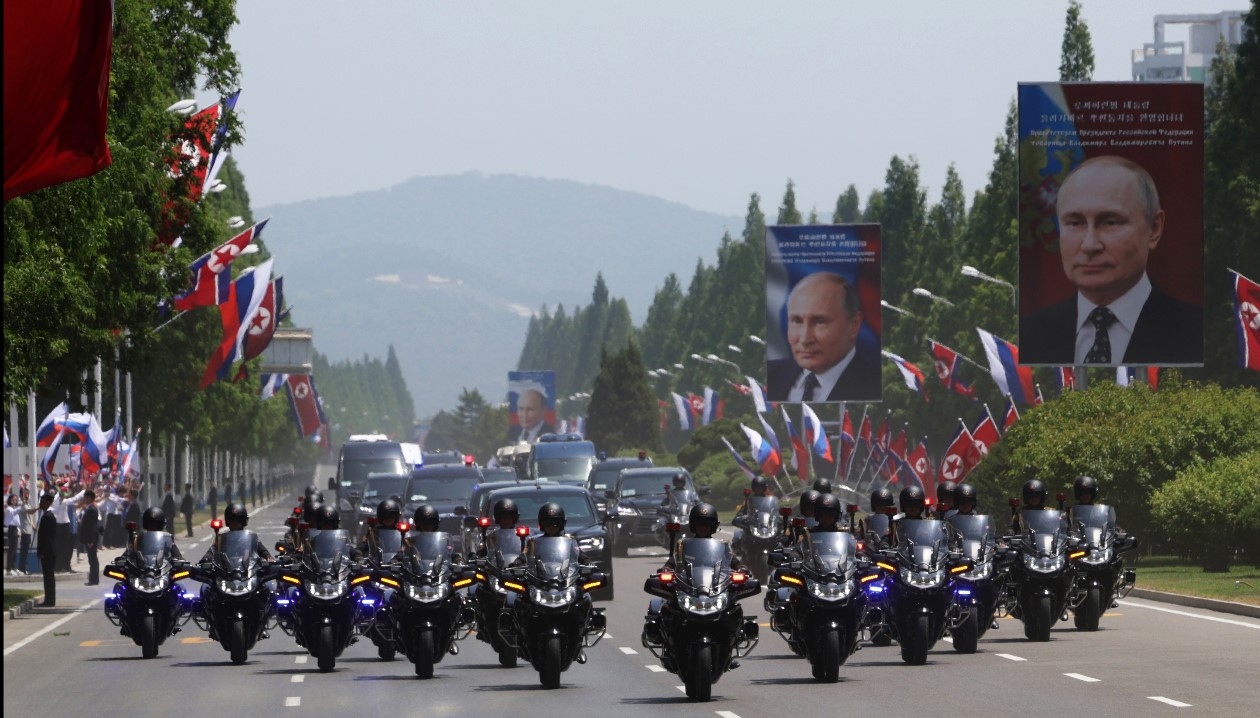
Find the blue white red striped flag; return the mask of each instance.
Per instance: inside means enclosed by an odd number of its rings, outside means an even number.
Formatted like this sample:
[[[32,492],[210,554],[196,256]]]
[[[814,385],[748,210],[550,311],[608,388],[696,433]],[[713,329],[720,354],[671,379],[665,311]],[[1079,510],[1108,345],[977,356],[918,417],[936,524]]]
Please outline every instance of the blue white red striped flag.
[[[1018,361],[1018,350],[1016,346],[982,329],[976,329],[984,346],[991,374],[1004,396],[1010,396],[1019,403],[1030,405],[1035,403],[1035,389],[1033,383],[1033,375],[1031,367],[1020,367]]]

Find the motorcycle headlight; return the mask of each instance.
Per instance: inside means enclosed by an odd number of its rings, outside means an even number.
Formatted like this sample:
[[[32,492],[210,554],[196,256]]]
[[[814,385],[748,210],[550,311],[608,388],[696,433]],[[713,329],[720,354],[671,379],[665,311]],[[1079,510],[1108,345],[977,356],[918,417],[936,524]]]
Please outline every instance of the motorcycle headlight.
[[[324,583],[306,582],[306,589],[312,598],[320,600],[333,600],[338,599],[348,591],[348,580],[342,580],[335,583]]]
[[[158,593],[166,590],[169,586],[169,577],[164,575],[154,577],[136,576],[132,577],[130,582],[133,589],[146,593]]]
[[[238,596],[247,594],[257,589],[258,585],[258,578],[255,576],[243,581],[227,580],[221,579],[216,582],[216,587],[219,592],[227,595]]]
[[[749,528],[749,532],[755,537],[761,539],[767,539],[775,537],[777,533],[776,529],[772,526],[753,526]]]
[[[1085,556],[1079,559],[1082,563],[1098,565],[1110,562],[1114,556],[1112,547],[1108,547],[1103,549],[1095,549],[1091,551]]]
[[[578,546],[580,550],[587,551],[594,551],[602,549],[604,544],[604,538],[600,537],[586,537],[578,540]]]
[[[620,516],[638,516],[642,514],[638,509],[632,506],[627,505],[625,506],[618,506],[618,512]]]
[[[1059,555],[1047,557],[1040,557],[1029,555],[1024,555],[1024,564],[1027,569],[1042,573],[1052,573],[1062,569],[1065,565],[1066,559],[1066,555],[1060,554]]]
[[[678,604],[683,610],[702,615],[710,614],[724,610],[728,602],[728,594],[724,592],[716,596],[693,596],[679,591],[677,595]]]
[[[899,574],[903,582],[916,587],[933,587],[941,584],[944,580],[945,573],[943,569],[935,571],[913,571],[906,567],[902,567]]]
[[[845,599],[852,595],[854,588],[854,581],[850,580],[839,582],[822,582],[807,580],[806,587],[813,596],[823,601],[836,601]]]
[[[530,593],[531,600],[535,603],[544,606],[562,606],[573,602],[576,598],[577,594],[577,590],[576,586],[571,586],[564,589],[549,589],[531,588]]]
[[[411,600],[422,602],[431,602],[443,599],[449,592],[449,584],[442,582],[435,585],[419,585],[408,583],[404,584],[406,596]]]
[[[986,561],[975,565],[968,571],[960,574],[960,578],[971,580],[982,580],[988,578],[992,573],[993,569],[993,565],[991,561]]]

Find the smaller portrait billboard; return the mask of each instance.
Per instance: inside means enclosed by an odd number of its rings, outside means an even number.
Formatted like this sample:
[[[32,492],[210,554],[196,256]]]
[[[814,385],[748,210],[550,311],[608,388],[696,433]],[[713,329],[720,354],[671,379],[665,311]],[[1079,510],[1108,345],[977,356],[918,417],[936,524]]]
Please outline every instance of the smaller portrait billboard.
[[[513,444],[523,441],[534,442],[543,434],[554,432],[556,423],[555,388],[555,372],[550,370],[535,371],[509,371],[508,376],[508,400],[510,415],[505,444]]]

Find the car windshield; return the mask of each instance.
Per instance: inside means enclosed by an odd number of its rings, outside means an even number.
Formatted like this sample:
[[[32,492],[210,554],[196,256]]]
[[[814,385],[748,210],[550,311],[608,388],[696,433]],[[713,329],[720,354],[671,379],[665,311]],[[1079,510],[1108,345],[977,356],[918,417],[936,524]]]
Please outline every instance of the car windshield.
[[[536,460],[534,473],[537,478],[558,482],[571,483],[586,483],[594,457],[580,456],[578,457],[546,458]]]
[[[665,493],[664,486],[672,484],[672,474],[664,474],[630,475],[624,475],[621,480],[620,496],[628,496],[662,495]],[[688,479],[687,488],[693,488]]]
[[[606,490],[614,487],[617,479],[624,466],[607,466],[603,464],[597,464],[592,470],[588,484],[589,488],[596,490]]]
[[[455,501],[462,502],[467,501],[480,479],[478,475],[474,473],[459,475],[413,475],[407,490],[408,495],[407,502],[430,501]]]
[[[392,457],[357,460],[347,459],[343,460],[341,466],[341,485],[346,486],[359,486],[366,482],[369,474],[394,474],[405,475],[407,471],[401,456],[396,458]]]
[[[378,501],[391,497],[402,497],[408,481],[406,476],[390,476],[388,477],[370,478],[365,486],[363,497],[365,504],[375,498]]]
[[[553,502],[560,505],[565,511],[567,530],[579,526],[595,524],[594,512],[586,493],[553,493],[545,491],[532,491],[527,493],[493,494],[494,501],[500,498],[512,498],[518,506],[520,517],[518,524],[536,527],[538,511],[546,503]]]

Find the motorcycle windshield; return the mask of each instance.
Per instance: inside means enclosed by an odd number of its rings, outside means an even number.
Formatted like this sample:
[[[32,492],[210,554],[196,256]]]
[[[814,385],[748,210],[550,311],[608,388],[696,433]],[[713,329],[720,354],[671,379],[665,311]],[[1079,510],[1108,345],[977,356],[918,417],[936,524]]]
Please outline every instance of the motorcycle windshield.
[[[578,565],[578,547],[575,539],[563,536],[551,537],[536,537],[532,542],[533,572],[544,581],[559,581],[567,584],[572,577],[576,576]]]
[[[851,534],[842,532],[811,533],[806,555],[808,564],[820,575],[833,574],[839,577],[846,577],[853,567],[856,550],[856,540]]]
[[[1078,506],[1071,509],[1072,524],[1079,530],[1082,540],[1100,547],[1104,545],[1109,537],[1113,536],[1116,530],[1114,509],[1107,505],[1094,505],[1090,506]]]
[[[452,552],[451,536],[444,532],[409,532],[408,539],[415,548],[412,558],[414,565],[420,572],[428,573],[450,564]]]
[[[683,541],[680,548],[681,556],[680,567],[688,567],[691,587],[715,587],[729,574],[730,568],[729,550],[725,542],[710,538],[691,538]]]
[[[765,527],[772,527],[775,523],[781,505],[776,497],[761,497],[754,497],[749,500],[750,517],[754,526]]]
[[[875,534],[876,537],[884,537],[888,535],[891,520],[889,516],[885,514],[874,514],[866,517],[866,524],[868,532]]]
[[[506,566],[512,563],[521,553],[521,541],[514,529],[507,529],[499,528],[491,535],[492,545],[497,549],[497,553],[501,558],[499,562],[499,566]]]
[[[241,572],[246,579],[253,571],[254,562],[252,558],[256,556],[257,536],[252,531],[246,530],[228,531],[220,536],[220,548],[218,559],[221,565],[234,572]]]
[[[916,570],[935,570],[938,559],[947,545],[948,534],[945,522],[938,520],[910,520],[898,522],[897,529],[899,545],[899,553],[903,561],[909,562]]]
[[[670,507],[672,513],[685,516],[698,501],[698,497],[694,491],[687,489],[676,489],[671,492],[672,500]]]
[[[348,556],[351,546],[349,531],[339,530],[323,530],[311,538],[313,551],[311,555],[320,572],[339,574],[343,567],[348,561]]]
[[[1026,532],[1026,540],[1037,553],[1042,556],[1054,554],[1064,548],[1065,528],[1065,523],[1061,512],[1053,510],[1022,510],[1021,515],[1024,521]]]
[[[984,560],[988,551],[994,546],[995,540],[990,515],[962,515],[956,514],[949,517],[948,521],[958,534],[961,540],[961,548],[964,556],[973,561]]]
[[[381,552],[380,559],[381,563],[387,563],[393,560],[396,555],[401,551],[402,543],[402,536],[401,532],[395,529],[380,529],[377,534],[377,546]]]
[[[134,554],[144,568],[162,568],[169,559],[170,547],[172,540],[170,534],[159,531],[145,531],[139,536],[138,549]]]

